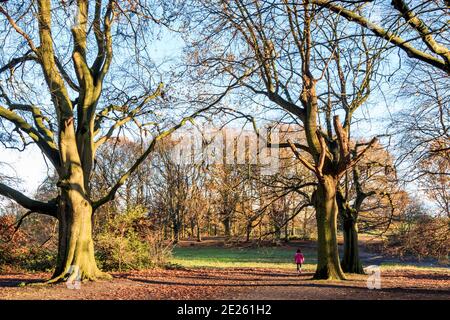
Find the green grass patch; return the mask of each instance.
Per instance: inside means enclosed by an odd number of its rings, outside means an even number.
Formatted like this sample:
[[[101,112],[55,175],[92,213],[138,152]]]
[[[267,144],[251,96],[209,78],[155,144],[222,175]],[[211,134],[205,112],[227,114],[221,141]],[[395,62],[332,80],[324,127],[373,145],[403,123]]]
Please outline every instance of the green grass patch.
[[[279,269],[288,269],[295,270],[294,256],[295,250],[283,247],[238,248],[210,247],[194,246],[192,247],[176,247],[173,251],[173,256],[170,260],[170,263],[181,267],[190,268],[256,268]],[[404,263],[381,262],[381,270],[417,270],[449,273],[450,269],[445,267],[431,266],[419,266],[405,262]],[[317,260],[316,251],[306,248],[302,250],[306,261],[302,269],[309,272],[315,271]]]
[[[210,247],[178,247],[173,250],[173,256],[171,263],[179,264],[184,267],[196,268],[203,267],[226,268],[266,268],[289,269],[295,269],[294,256],[295,250],[290,249],[273,247],[251,248],[232,248]],[[316,262],[315,252],[304,251],[305,259],[304,270],[314,270]]]
[[[406,262],[404,264],[400,263],[396,263],[389,262],[385,263],[381,263],[381,269],[384,270],[410,270],[429,271],[443,273],[450,273],[450,268],[446,267],[432,266],[424,266],[420,265],[410,264]]]

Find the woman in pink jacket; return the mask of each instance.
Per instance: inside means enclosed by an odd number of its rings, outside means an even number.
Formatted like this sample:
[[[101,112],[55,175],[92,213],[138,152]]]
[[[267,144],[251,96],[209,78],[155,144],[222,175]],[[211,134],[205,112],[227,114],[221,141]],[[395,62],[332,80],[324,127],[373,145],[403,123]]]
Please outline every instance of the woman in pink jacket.
[[[297,265],[297,272],[299,275],[302,271],[301,269],[303,262],[304,264],[304,256],[299,248],[297,251],[294,257],[295,262]]]

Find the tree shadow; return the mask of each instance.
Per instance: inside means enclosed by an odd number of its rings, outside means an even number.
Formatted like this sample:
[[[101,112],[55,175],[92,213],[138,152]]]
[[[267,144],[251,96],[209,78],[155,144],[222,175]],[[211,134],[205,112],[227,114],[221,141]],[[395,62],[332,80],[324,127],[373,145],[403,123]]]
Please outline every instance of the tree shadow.
[[[283,280],[284,279],[264,278],[241,278],[230,276],[215,276],[205,275],[200,277],[196,276],[183,276],[184,279],[192,279],[196,280],[200,279],[205,280],[209,280],[230,281],[254,281],[258,282],[259,281],[264,281],[271,282]],[[283,277],[286,278],[286,281],[292,281],[296,279],[296,278],[300,279],[300,277],[304,278],[307,274],[303,274],[300,276],[295,275],[297,274],[293,274],[291,275]],[[313,274],[312,273],[310,278],[307,279],[311,279]]]
[[[217,279],[225,278],[230,279],[230,278],[226,276],[233,276],[237,275],[250,276],[269,278],[297,278],[298,276],[297,272],[287,273],[265,272],[250,271],[244,270],[233,270],[233,273],[228,273],[222,276],[220,275],[214,275],[206,273],[198,274],[194,274],[193,276],[182,276],[185,277],[189,277],[196,278],[199,274],[204,278],[209,277]],[[312,276],[315,274],[312,272],[303,272],[300,276]],[[256,280],[261,280],[264,278],[259,278]],[[239,280],[248,280],[242,278]]]
[[[248,271],[250,272],[245,272],[246,275],[262,276],[275,277],[297,277],[297,275],[294,270],[292,273],[280,273],[268,272]],[[314,274],[314,272],[302,272],[301,274],[302,276],[309,275],[312,277]]]
[[[48,279],[41,278],[43,279],[25,279],[17,277],[15,278],[2,278],[0,275],[0,288],[5,287],[17,287],[23,283],[23,284],[27,285],[35,283],[41,283],[47,280]]]
[[[203,283],[200,281],[206,279],[200,276],[196,278],[199,282],[182,282],[162,280],[143,279],[135,278],[128,278],[128,280],[135,281],[148,284],[178,286],[202,287],[206,286],[211,287],[282,287],[301,288],[303,287],[308,288],[346,290],[351,290],[352,295],[357,291],[368,293],[368,291],[375,293],[410,294],[435,295],[448,295],[450,299],[450,293],[448,290],[444,290],[420,288],[403,288],[397,287],[393,288],[369,289],[365,287],[350,285],[346,285],[344,281],[342,285],[329,283],[318,283],[302,282],[308,279],[303,279],[297,283],[286,283],[280,282],[276,283],[245,283],[246,280],[240,279],[241,283]],[[260,279],[260,282],[267,281],[263,279]]]
[[[449,281],[449,287],[450,285],[450,275],[446,274],[436,274],[438,273],[430,274],[415,274],[409,273],[402,276],[406,278],[421,280],[419,279],[426,280],[430,280],[445,281]]]

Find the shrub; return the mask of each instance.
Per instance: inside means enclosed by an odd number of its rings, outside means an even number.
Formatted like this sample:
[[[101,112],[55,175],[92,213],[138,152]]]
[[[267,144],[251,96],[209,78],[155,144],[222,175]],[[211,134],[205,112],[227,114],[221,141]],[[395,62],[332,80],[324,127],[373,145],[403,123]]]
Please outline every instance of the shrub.
[[[124,270],[149,268],[157,266],[166,266],[168,259],[171,255],[172,245],[164,243],[162,233],[156,225],[147,219],[145,210],[141,208],[136,208],[117,215],[103,222],[95,236],[96,257],[100,267],[105,270]],[[47,234],[51,233],[48,222],[39,216],[27,218],[19,229],[14,233],[14,226],[17,219],[16,215],[9,214],[0,216],[0,272],[7,270],[51,271],[56,263],[57,251],[56,236],[49,241],[42,240],[42,227],[48,227]]]
[[[420,259],[426,257],[436,258],[443,262],[447,262],[450,246],[449,218],[443,217],[432,217],[423,215],[402,223],[398,229],[392,234],[387,237],[387,241],[385,245],[388,253],[402,257],[407,256],[414,256]]]
[[[54,267],[56,264],[57,255],[55,250],[53,250],[46,248],[34,247],[30,248],[27,254],[22,256],[20,267],[27,270],[34,271],[44,271],[48,272],[53,271]]]
[[[100,232],[96,236],[96,251],[97,257],[100,267],[106,270],[120,270],[141,269],[164,265],[171,253],[171,247],[164,245],[161,234],[149,221],[146,217],[146,211],[142,208],[135,208],[122,213],[107,221]]]
[[[16,216],[12,215],[4,215],[0,217],[0,271],[7,269],[18,269],[32,271],[51,271],[56,261],[56,252],[54,249],[45,247],[35,239],[31,233],[25,231],[26,225],[15,232],[14,228],[16,220]]]

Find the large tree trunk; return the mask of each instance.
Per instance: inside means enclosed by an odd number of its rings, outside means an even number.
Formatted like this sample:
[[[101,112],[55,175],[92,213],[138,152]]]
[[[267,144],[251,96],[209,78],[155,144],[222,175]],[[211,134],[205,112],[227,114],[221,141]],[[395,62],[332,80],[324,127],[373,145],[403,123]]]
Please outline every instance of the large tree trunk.
[[[322,181],[319,182],[317,189],[314,194],[314,206],[316,211],[316,215],[318,234],[318,257],[317,268],[313,279],[346,279],[340,265],[337,238],[337,221],[338,209],[336,199],[336,179],[333,177],[325,175]]]
[[[284,229],[284,240],[285,242],[289,242],[289,223],[286,223]]]
[[[91,204],[84,197],[77,188],[73,187],[70,189],[63,187],[59,201],[58,213],[59,225],[59,237],[57,263],[56,269],[50,282],[81,280],[95,280],[101,278],[111,278],[108,274],[101,272],[97,266],[94,255],[94,248],[92,236],[92,218],[93,212]]]
[[[176,244],[179,242],[180,234],[180,227],[178,223],[176,222],[174,222],[173,225],[173,243]]]
[[[276,224],[274,224],[274,233],[275,239],[273,239],[277,242],[279,242],[281,239],[281,228]]]
[[[227,239],[231,238],[231,221],[230,217],[225,217],[227,218],[223,219],[223,223],[225,231],[225,238]]]
[[[308,220],[307,218],[308,210],[306,207],[305,211],[303,223],[303,239],[310,239],[309,233],[307,229],[308,229]]]
[[[246,242],[250,242],[250,240],[252,229],[252,222],[248,222],[246,228]]]
[[[194,220],[191,220],[190,223],[190,233],[189,238],[193,239],[195,235],[195,225]]]
[[[197,230],[197,242],[201,242],[202,240],[201,230],[200,223],[201,222],[197,221],[196,232]]]
[[[364,272],[361,261],[360,262],[358,243],[358,236],[357,221],[353,217],[348,215],[344,215],[343,218],[344,249],[344,254],[343,259],[341,263],[342,268],[344,272],[349,273],[364,274]]]
[[[60,179],[57,185],[60,191],[57,215],[59,222],[59,233],[57,265],[53,276],[50,282],[54,282],[66,280],[70,281],[77,280],[95,280],[99,278],[106,278],[110,276],[100,271],[95,260],[92,232],[93,209],[88,194],[88,184],[84,182],[86,174],[81,163],[74,132],[74,122],[72,117],[63,122],[63,126],[60,135],[60,145],[61,161],[62,165],[59,171],[59,175]]]

